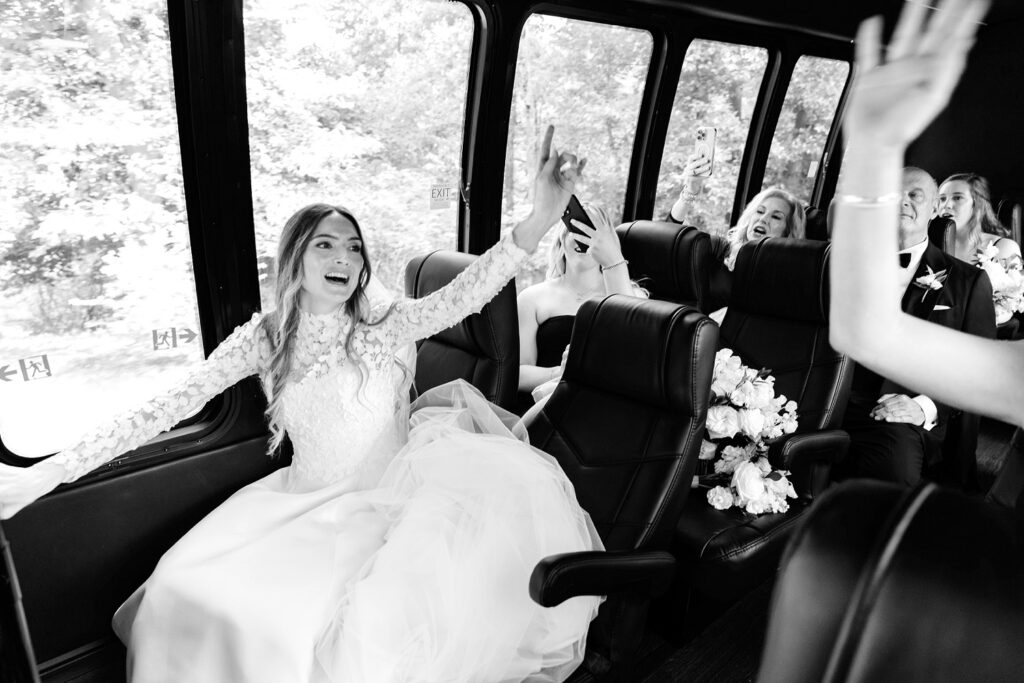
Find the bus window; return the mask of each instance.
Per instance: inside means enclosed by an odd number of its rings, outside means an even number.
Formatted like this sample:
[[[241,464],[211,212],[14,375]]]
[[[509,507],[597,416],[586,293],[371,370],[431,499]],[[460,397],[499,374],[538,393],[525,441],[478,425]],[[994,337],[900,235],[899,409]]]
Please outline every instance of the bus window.
[[[203,358],[185,208],[165,0],[122,0],[116,3],[66,3],[8,0],[0,4],[0,245],[0,434],[7,449],[21,456],[38,457],[53,452],[100,421],[151,396],[155,388],[170,383],[188,363]]]
[[[690,222],[712,234],[723,234],[729,227],[740,167],[752,116],[767,63],[768,53],[764,48],[699,39],[690,44],[685,57],[666,138],[666,143],[659,177],[654,219],[661,219],[668,215],[682,188],[681,181],[687,158],[694,150],[696,128],[708,125],[717,129],[713,172],[693,206]]]
[[[527,19],[520,38],[505,161],[502,219],[505,232],[528,213],[531,205],[530,192],[536,169],[536,144],[548,123],[556,127],[554,147],[577,150],[587,161],[584,178],[575,191],[582,203],[596,203],[606,207],[614,220],[620,220],[643,91],[654,41],[647,31],[537,14]],[[547,235],[531,260],[515,279],[520,290],[545,278],[548,248],[558,231],[553,230]]]
[[[848,62],[818,57],[802,56],[796,64],[776,129],[766,168],[762,189],[777,184],[804,201],[811,201],[817,173],[827,139],[849,71]]]
[[[404,293],[404,267],[412,257],[440,248],[457,247],[461,150],[474,22],[466,5],[439,1],[404,3],[397,0],[333,0],[311,4],[302,0],[246,0],[243,7],[247,99],[255,227],[263,308],[273,309],[274,262],[279,234],[289,215],[307,204],[321,202],[346,206],[360,223],[376,278],[395,294]]]

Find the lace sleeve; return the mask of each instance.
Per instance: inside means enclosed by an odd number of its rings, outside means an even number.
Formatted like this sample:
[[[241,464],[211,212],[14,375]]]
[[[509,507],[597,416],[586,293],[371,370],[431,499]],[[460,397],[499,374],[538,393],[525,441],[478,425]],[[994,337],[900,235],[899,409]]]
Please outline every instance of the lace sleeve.
[[[450,327],[469,315],[480,311],[514,275],[519,266],[530,255],[513,242],[512,235],[508,234],[471,264],[446,286],[420,299],[407,299],[399,302],[381,325],[382,333],[388,336],[392,348],[424,338]]]
[[[135,409],[129,410],[88,433],[76,444],[59,452],[50,461],[63,465],[66,470],[65,482],[73,481],[106,462],[141,445],[160,433],[169,429],[217,395],[243,378],[258,372],[264,365],[270,351],[260,324],[261,315],[257,312],[250,321],[240,326],[214,350],[208,358],[192,368],[183,382],[151,399]]]

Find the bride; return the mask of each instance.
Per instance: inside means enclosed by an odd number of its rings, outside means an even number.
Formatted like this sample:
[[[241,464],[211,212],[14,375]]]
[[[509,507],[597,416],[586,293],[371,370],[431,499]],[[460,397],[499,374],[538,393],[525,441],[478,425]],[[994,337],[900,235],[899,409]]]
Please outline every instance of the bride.
[[[204,519],[165,554],[150,577],[114,615],[114,628],[128,648],[128,680],[136,683],[169,682],[475,681],[564,680],[582,661],[587,629],[601,599],[579,597],[548,610],[533,603],[528,594],[529,573],[543,556],[602,547],[588,515],[577,504],[572,485],[551,458],[529,446],[523,428],[465,383],[457,382],[425,393],[409,411],[409,373],[396,358],[396,349],[454,324],[492,299],[563,212],[584,163],[551,149],[552,127],[544,135],[531,215],[446,287],[424,298],[369,311],[365,291],[372,272],[357,220],[344,208],[320,204],[305,207],[288,220],[279,243],[276,309],[237,328],[181,385],[95,430],[77,444],[29,468],[0,467],[0,517],[9,517],[62,482],[70,482],[169,428],[237,380],[258,373],[263,381],[273,451],[287,434],[295,451],[291,464],[240,490]]]

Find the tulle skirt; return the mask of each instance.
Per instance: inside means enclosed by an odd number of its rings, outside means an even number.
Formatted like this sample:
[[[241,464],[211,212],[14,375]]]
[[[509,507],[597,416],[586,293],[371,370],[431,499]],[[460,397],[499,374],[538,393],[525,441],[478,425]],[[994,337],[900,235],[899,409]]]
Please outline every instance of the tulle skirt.
[[[428,392],[414,404],[409,441],[394,458],[376,487],[360,491],[348,480],[308,493],[288,493],[287,467],[239,491],[193,529],[163,557],[149,580],[116,612],[113,626],[129,648],[129,680],[138,683],[162,681],[217,682],[325,682],[564,681],[582,660],[587,629],[600,604],[600,598],[574,598],[554,608],[541,608],[528,597],[528,579],[536,563],[546,555],[602,548],[588,515],[578,507],[572,486],[553,459],[525,443],[525,433],[512,414],[496,409],[466,383],[456,382]]]

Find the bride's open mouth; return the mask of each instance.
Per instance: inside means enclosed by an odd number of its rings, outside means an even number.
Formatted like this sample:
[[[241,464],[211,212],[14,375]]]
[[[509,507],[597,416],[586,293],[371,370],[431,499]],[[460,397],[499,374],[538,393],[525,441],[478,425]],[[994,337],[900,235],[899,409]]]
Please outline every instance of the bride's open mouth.
[[[349,283],[350,277],[348,274],[336,271],[326,273],[324,277],[330,284],[340,286],[345,286]]]

